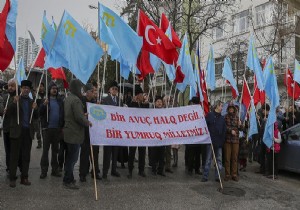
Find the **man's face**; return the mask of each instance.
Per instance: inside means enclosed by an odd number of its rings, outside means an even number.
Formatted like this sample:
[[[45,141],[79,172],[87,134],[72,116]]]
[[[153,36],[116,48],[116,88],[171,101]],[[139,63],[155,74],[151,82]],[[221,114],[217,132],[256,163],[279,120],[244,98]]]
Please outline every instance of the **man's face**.
[[[223,108],[223,104],[221,102],[221,104],[217,106],[216,111],[220,113],[221,112]]]
[[[45,91],[44,86],[44,85],[41,84],[39,89],[39,93],[44,93],[44,89]]]
[[[109,89],[109,91],[112,96],[116,96],[118,93],[118,87],[114,87],[116,86],[112,87]]]
[[[23,96],[28,97],[31,89],[29,89],[31,88],[27,86],[23,86],[22,88],[21,86],[21,92]]]
[[[92,89],[87,91],[86,92],[86,97],[89,99],[93,99],[94,97],[94,89]]]
[[[8,85],[8,92],[11,93],[15,92],[16,88],[16,83],[14,82],[9,82]]]
[[[163,101],[160,99],[159,99],[155,101],[155,107],[158,108],[162,108],[163,106]]]
[[[230,107],[228,111],[230,112],[228,113],[232,113],[230,114],[234,113],[234,108],[232,107]]]
[[[139,102],[143,102],[144,98],[143,93],[138,93],[140,94],[136,95],[137,99]]]
[[[52,86],[50,90],[50,95],[52,96],[56,96],[58,91],[57,86]]]

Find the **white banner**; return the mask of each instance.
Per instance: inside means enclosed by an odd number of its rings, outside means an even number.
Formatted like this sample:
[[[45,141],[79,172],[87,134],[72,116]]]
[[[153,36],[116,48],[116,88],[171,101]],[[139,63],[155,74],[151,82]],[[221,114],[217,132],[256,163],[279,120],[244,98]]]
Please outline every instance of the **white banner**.
[[[157,146],[179,144],[206,144],[211,142],[210,136],[208,130],[201,106],[197,105],[175,108],[149,109],[135,108],[121,107],[102,105],[88,103],[88,119],[92,122],[93,126],[90,129],[90,141],[92,145],[105,145],[128,146]]]

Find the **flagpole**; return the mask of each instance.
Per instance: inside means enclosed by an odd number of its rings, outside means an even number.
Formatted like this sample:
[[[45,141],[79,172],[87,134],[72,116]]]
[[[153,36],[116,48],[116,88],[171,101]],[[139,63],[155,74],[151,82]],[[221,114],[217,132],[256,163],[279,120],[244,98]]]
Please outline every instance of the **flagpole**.
[[[118,83],[118,64],[116,59],[116,67],[115,72],[116,76],[116,80]],[[120,76],[120,78],[121,78],[121,77]],[[121,83],[121,80],[120,81]]]
[[[224,86],[224,79],[223,79],[222,92],[221,100],[223,100],[224,96],[224,92],[223,94],[224,88],[223,90]]]
[[[102,81],[101,92],[99,100],[101,104],[102,94],[103,92],[104,94],[105,79],[106,68],[107,62],[107,51],[105,51],[104,64],[104,69]]]
[[[294,112],[295,112],[294,108],[295,100],[294,98],[295,94],[295,87],[296,83],[294,79],[293,93],[293,101],[292,105],[293,109],[293,116],[292,114],[293,121],[293,126],[294,124],[294,120],[295,122],[294,116]]]
[[[48,99],[48,76],[47,71],[45,68],[46,79],[45,84],[46,82],[46,99]],[[48,114],[49,106],[47,102],[47,123],[49,120],[49,112]],[[38,92],[37,93],[38,95]]]
[[[44,71],[43,74],[41,76],[37,90],[37,94],[38,94],[42,80],[45,73]],[[34,111],[32,108],[31,112],[29,124],[31,124],[32,119],[33,115],[33,111]],[[48,119],[48,102],[47,104],[47,121]],[[35,104],[37,100],[37,96],[36,95],[34,102]],[[48,100],[48,97],[46,97],[46,100]]]
[[[224,101],[226,101],[227,91],[227,86],[226,88],[227,83],[226,85],[226,79],[224,79]]]
[[[18,89],[18,82],[16,76],[17,78],[16,74],[17,76],[16,72],[17,74],[16,62],[16,58],[14,53],[14,58],[15,72],[15,76],[16,90],[16,96],[19,96]],[[20,122],[19,117],[19,99],[17,102],[17,122],[18,126],[20,124],[19,120]]]
[[[100,62],[98,62],[97,71],[97,89],[98,93],[97,102],[100,103],[100,95],[101,94],[100,90],[101,92],[100,87]]]
[[[172,107],[173,109],[174,105],[176,96],[176,92],[177,90],[178,89],[174,88],[175,89],[173,98]]]
[[[286,81],[286,86],[287,100],[287,107],[289,107],[289,103],[288,92],[288,63],[286,69],[286,75],[285,73],[286,77],[285,75],[286,79],[285,77]],[[287,114],[286,116],[288,116]]]

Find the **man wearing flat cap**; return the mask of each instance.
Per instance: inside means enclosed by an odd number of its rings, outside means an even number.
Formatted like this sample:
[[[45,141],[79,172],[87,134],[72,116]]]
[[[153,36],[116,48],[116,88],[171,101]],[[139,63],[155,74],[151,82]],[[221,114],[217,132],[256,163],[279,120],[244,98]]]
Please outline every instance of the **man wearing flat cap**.
[[[108,171],[110,167],[110,161],[112,160],[111,176],[120,177],[119,171],[118,173],[116,170],[117,166],[118,146],[104,146],[103,161],[103,174],[102,178],[104,179],[108,179],[107,178]],[[123,106],[122,102],[119,100],[118,93],[118,84],[116,81],[112,81],[109,85],[109,91],[108,89],[109,95],[103,99],[101,103],[105,105],[118,106]]]
[[[18,164],[19,158],[20,156],[21,164],[21,184],[26,185],[32,185],[28,180],[28,173],[30,161],[30,157],[32,142],[34,135],[34,127],[33,123],[30,123],[30,116],[33,109],[33,118],[37,118],[38,116],[37,104],[33,100],[29,98],[29,94],[31,90],[32,86],[31,81],[27,80],[23,80],[21,83],[21,96],[14,96],[13,102],[8,106],[6,114],[10,119],[10,138],[11,142],[10,165],[10,187],[16,187],[16,172]],[[18,118],[18,114],[19,112],[19,121]],[[16,105],[19,104],[19,106]]]
[[[140,86],[141,85],[135,85],[135,96],[132,102],[128,105],[129,107],[142,108],[149,108],[149,103],[143,103],[144,99],[143,92],[144,94],[144,92]],[[145,166],[145,161],[146,147],[138,147],[138,154],[139,152],[138,161],[138,167],[139,171],[138,174],[143,177],[146,177],[144,170]],[[134,166],[134,160],[137,147],[129,147],[129,152],[128,163],[129,173],[128,178],[131,179],[132,177],[132,173]]]

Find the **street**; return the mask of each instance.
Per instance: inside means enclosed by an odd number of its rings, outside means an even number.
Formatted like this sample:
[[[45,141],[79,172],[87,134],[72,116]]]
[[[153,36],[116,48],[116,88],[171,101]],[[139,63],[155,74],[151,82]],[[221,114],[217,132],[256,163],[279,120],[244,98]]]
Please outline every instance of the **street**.
[[[200,182],[202,176],[196,175],[189,176],[185,171],[184,160],[184,146],[182,146],[179,152],[179,158],[180,162],[179,167],[175,169],[173,174],[167,173],[167,177],[155,176],[151,175],[151,168],[146,168],[147,177],[143,178],[137,175],[137,164],[136,162],[133,177],[130,181],[126,176],[129,169],[117,168],[121,174],[121,178],[117,178],[108,176],[109,181],[97,181],[98,194],[99,200],[95,202],[94,187],[93,181],[88,175],[86,183],[80,183],[78,175],[78,163],[75,167],[75,176],[80,189],[78,190],[69,190],[64,188],[62,184],[62,178],[52,177],[49,171],[47,178],[43,180],[39,179],[40,173],[39,163],[42,151],[41,149],[36,149],[37,141],[33,141],[29,174],[29,179],[33,185],[29,186],[19,185],[20,178],[17,179],[17,188],[10,188],[8,179],[5,170],[5,162],[3,142],[1,137],[0,158],[0,209],[41,209],[45,210],[62,209],[162,209],[262,209],[300,209],[300,175],[287,172],[281,172],[278,179],[274,181],[253,172],[258,169],[258,164],[255,162],[248,165],[246,172],[240,172],[240,181],[236,182],[232,181],[224,182],[224,190],[222,194],[219,190],[220,184],[214,181],[213,165],[210,174],[210,178],[208,182],[204,183]],[[101,154],[100,167],[102,170],[102,147],[99,154]]]

